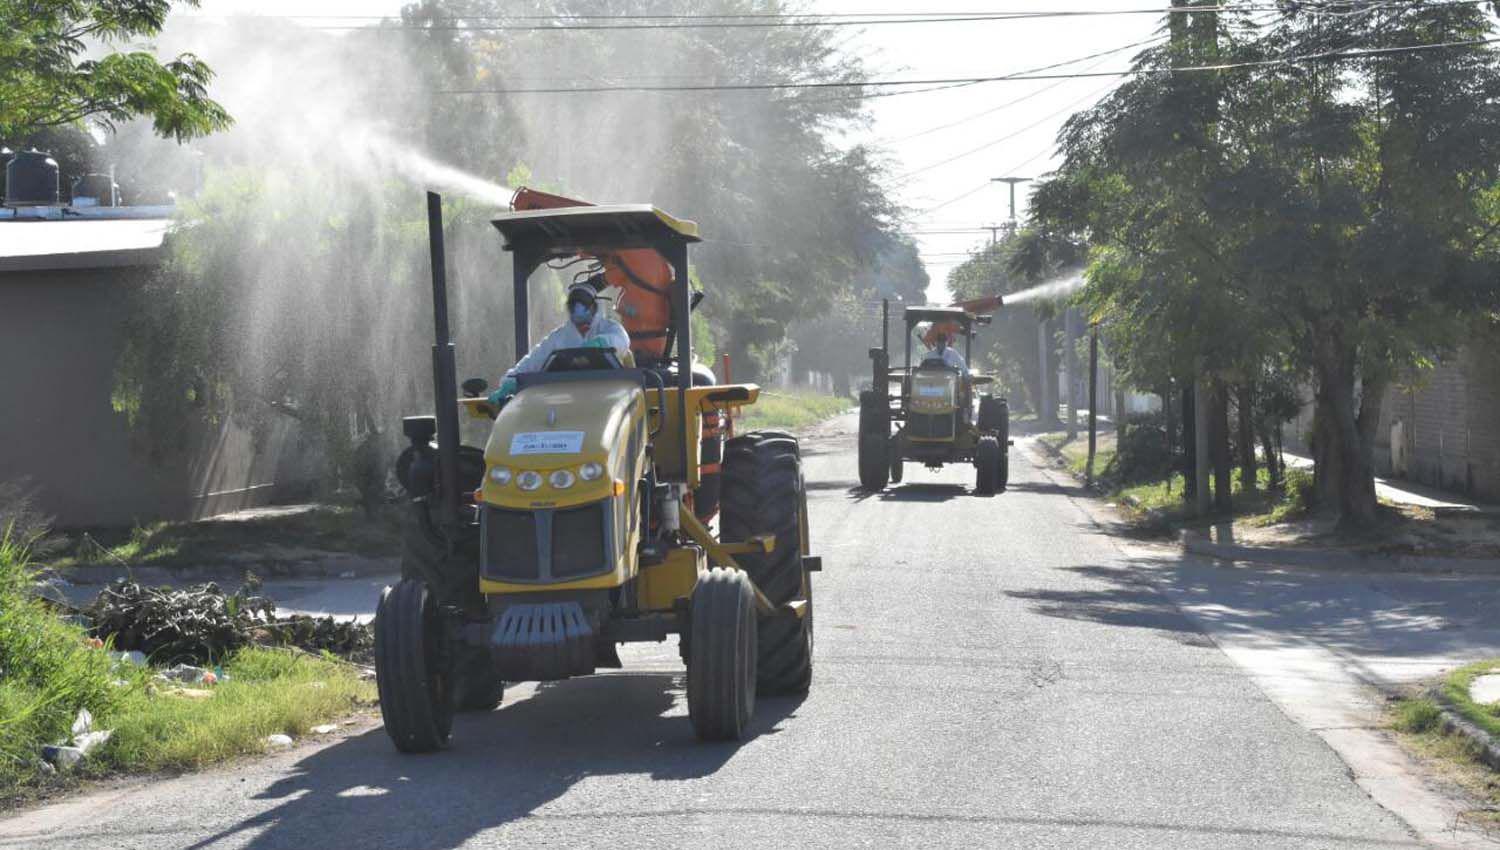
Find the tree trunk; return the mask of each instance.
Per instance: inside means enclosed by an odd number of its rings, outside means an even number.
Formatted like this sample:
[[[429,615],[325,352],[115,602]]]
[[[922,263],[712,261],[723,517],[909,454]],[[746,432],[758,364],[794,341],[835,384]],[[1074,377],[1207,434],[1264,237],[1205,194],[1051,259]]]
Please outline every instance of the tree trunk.
[[[1256,492],[1258,471],[1256,459],[1256,447],[1255,443],[1253,386],[1246,382],[1237,385],[1238,429],[1237,447],[1240,455],[1240,472],[1242,491],[1247,497],[1253,498]]]
[[[1320,495],[1326,495],[1338,508],[1340,529],[1347,531],[1365,530],[1376,526],[1378,505],[1374,489],[1373,438],[1378,421],[1385,381],[1368,381],[1362,402],[1355,398],[1355,353],[1334,333],[1326,337],[1320,347],[1317,370],[1321,419],[1319,434],[1323,441],[1316,460],[1333,464],[1332,468],[1318,471]]]
[[[1220,512],[1233,513],[1232,487],[1233,465],[1229,441],[1229,397],[1228,388],[1223,382],[1216,380],[1212,383],[1209,427],[1210,431],[1210,453],[1214,476],[1214,508]]]
[[[1196,497],[1196,466],[1195,387],[1191,380],[1182,381],[1182,390],[1180,394],[1182,430],[1182,459],[1181,466],[1184,477],[1184,499],[1190,502]]]
[[[1167,492],[1169,496],[1172,491],[1172,471],[1175,467],[1176,461],[1176,450],[1175,415],[1172,401],[1173,397],[1170,380],[1161,387],[1160,394],[1164,423],[1164,430],[1167,464]]]
[[[1316,394],[1310,447],[1314,466],[1314,503],[1318,506],[1338,505],[1341,499],[1342,469],[1341,456],[1336,449],[1339,443],[1332,427],[1333,416],[1331,404],[1325,397],[1320,380],[1320,387]]]
[[[1268,473],[1268,490],[1273,493],[1279,493],[1284,492],[1284,481],[1280,464],[1280,456],[1277,450],[1274,435],[1274,427],[1268,418],[1260,417],[1257,421],[1257,430]]]
[[[1173,397],[1170,382],[1161,387],[1159,394],[1161,401],[1164,423],[1164,434],[1168,458],[1174,458],[1177,441],[1176,434],[1176,412],[1173,407],[1172,401]]]

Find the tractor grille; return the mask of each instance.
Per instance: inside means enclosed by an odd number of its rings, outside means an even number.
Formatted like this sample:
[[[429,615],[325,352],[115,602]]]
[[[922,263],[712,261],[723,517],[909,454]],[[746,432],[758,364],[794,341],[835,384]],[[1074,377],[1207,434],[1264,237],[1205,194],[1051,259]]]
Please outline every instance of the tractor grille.
[[[955,415],[950,413],[937,415],[910,413],[907,420],[906,431],[908,437],[915,438],[940,439],[951,439],[954,435],[954,425]]]
[[[606,548],[604,509],[612,504],[607,501],[572,509],[556,511],[552,517],[552,575],[557,578],[571,578],[592,575],[607,571],[609,567]]]
[[[484,545],[484,574],[488,579],[534,581],[540,578],[540,560],[538,554],[534,512],[511,511],[487,507],[482,514]]]

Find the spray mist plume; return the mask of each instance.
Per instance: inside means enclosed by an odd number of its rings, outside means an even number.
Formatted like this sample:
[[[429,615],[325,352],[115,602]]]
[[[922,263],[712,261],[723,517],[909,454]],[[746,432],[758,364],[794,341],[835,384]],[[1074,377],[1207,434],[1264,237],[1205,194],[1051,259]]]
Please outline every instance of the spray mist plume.
[[[1083,272],[1075,272],[1017,292],[1004,295],[1005,305],[1016,305],[1038,301],[1059,299],[1071,295],[1084,287]]]

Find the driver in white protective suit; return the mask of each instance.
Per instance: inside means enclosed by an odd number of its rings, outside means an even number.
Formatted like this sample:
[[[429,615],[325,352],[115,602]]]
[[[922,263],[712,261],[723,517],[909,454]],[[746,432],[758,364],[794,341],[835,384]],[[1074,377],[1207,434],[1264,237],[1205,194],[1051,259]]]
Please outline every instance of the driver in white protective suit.
[[[598,293],[603,281],[601,275],[575,283],[568,288],[566,304],[568,320],[550,333],[506,373],[498,389],[489,395],[488,401],[497,407],[517,392],[516,375],[539,371],[553,352],[568,348],[591,347],[613,349],[622,362],[626,362],[630,351],[629,335],[618,322],[598,314]]]
[[[949,337],[945,334],[938,336],[933,347],[928,350],[923,358],[923,362],[937,360],[957,370],[962,374],[968,374],[965,360],[957,351],[949,346]]]

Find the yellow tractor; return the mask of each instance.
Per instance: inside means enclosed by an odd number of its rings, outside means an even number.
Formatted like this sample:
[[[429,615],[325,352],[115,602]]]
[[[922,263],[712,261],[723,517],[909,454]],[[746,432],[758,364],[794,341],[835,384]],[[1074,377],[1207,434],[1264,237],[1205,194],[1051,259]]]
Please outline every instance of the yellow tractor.
[[[1005,489],[1008,482],[1008,449],[1010,445],[1007,400],[989,394],[975,399],[976,388],[994,383],[991,376],[980,375],[930,356],[912,364],[911,339],[919,324],[928,327],[927,338],[962,336],[965,342],[964,363],[969,362],[975,327],[990,324],[990,316],[973,312],[974,305],[1000,306],[1000,298],[996,296],[954,307],[906,307],[903,312],[905,331],[905,366],[891,367],[889,351],[889,303],[882,303],[882,346],[869,351],[873,366],[872,388],[861,393],[857,452],[860,486],[869,491],[881,491],[889,482],[901,483],[905,461],[916,461],[934,470],[951,463],[973,463],[976,471],[976,491],[986,496]],[[894,385],[899,389],[894,397],[889,390]]]
[[[403,428],[410,443],[397,462],[397,475],[410,498],[410,517],[403,531],[403,579],[383,593],[375,620],[377,684],[386,731],[402,752],[426,752],[448,745],[454,711],[491,709],[502,701],[505,683],[561,680],[621,666],[618,644],[679,637],[691,724],[700,740],[738,739],[746,732],[758,695],[804,693],[811,683],[813,646],[811,576],[822,562],[809,554],[806,499],[797,439],[781,432],[750,432],[719,442],[704,429],[726,411],[756,402],[758,386],[711,384],[692,359],[691,310],[699,298],[688,278],[687,245],[700,241],[697,226],[647,205],[579,206],[506,212],[493,220],[513,257],[517,357],[530,350],[527,281],[541,265],[591,258],[604,262],[645,250],[664,260],[670,282],[659,290],[670,303],[664,337],[623,358],[612,349],[583,348],[555,350],[540,371],[519,376],[519,392],[498,408],[483,396],[487,381],[470,378],[459,399],[447,317],[440,197],[428,195],[434,276],[436,415],[408,417]],[[490,421],[484,448],[459,445],[459,408],[469,417]],[[715,476],[718,533],[702,504],[709,477]],[[707,445],[722,449],[722,463],[704,462]]]

